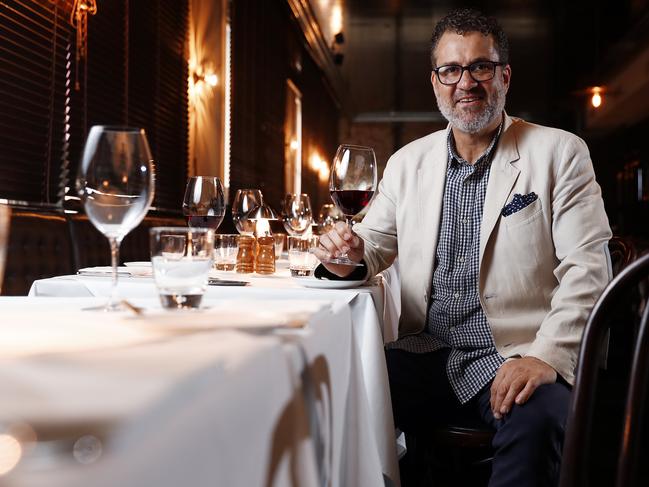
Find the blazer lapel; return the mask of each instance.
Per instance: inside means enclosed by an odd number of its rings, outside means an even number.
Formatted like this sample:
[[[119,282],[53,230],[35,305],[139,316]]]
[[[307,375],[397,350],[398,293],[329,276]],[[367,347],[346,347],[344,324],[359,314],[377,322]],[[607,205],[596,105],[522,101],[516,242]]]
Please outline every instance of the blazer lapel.
[[[423,158],[417,174],[418,180],[418,189],[419,235],[414,236],[420,240],[421,256],[421,265],[424,273],[427,293],[430,292],[434,257],[436,250],[442,208],[448,158],[446,137],[439,140]]]
[[[484,253],[487,243],[500,216],[501,211],[507,200],[519,175],[520,170],[511,164],[519,159],[514,127],[512,119],[506,116],[502,134],[492,161],[485,199],[480,234],[480,263],[482,264]]]

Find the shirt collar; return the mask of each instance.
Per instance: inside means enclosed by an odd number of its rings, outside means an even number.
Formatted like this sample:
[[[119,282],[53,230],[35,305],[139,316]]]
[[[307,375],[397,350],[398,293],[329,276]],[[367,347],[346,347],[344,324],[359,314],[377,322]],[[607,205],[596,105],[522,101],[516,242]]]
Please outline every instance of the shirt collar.
[[[487,148],[483,153],[476,161],[474,165],[476,167],[483,165],[487,161],[491,159],[491,154],[492,154],[501,134],[503,126],[503,122],[501,117],[501,121],[496,132]],[[460,164],[469,165],[468,161],[462,158],[457,152],[455,142],[450,125],[449,126],[447,136],[447,146],[450,162],[455,161]]]

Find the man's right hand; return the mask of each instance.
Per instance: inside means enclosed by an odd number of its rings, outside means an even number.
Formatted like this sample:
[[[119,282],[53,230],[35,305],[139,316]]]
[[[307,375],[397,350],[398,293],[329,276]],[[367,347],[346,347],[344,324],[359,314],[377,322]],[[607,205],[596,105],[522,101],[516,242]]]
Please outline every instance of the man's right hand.
[[[337,222],[332,230],[320,236],[319,245],[313,252],[319,260],[321,260],[326,269],[336,275],[344,278],[356,268],[352,266],[328,263],[326,261],[334,257],[338,257],[346,253],[349,259],[355,262],[360,262],[364,254],[364,241],[354,233],[346,223],[341,222]]]

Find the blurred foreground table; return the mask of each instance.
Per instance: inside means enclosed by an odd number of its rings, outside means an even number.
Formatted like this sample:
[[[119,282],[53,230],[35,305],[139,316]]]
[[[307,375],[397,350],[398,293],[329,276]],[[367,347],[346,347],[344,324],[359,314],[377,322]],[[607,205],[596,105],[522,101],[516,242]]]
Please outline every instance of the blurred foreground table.
[[[12,399],[0,414],[0,422],[21,419],[43,431],[72,431],[71,438],[54,436],[53,444],[75,444],[82,431],[76,425],[88,425],[107,450],[87,467],[68,454],[69,469],[55,468],[61,483],[52,483],[52,471],[38,469],[39,454],[30,454],[5,478],[15,485],[78,485],[74,482],[104,485],[244,485],[368,485],[397,484],[398,476],[391,409],[383,352],[383,335],[392,327],[390,307],[394,305],[388,282],[378,281],[368,287],[346,290],[303,289],[281,275],[269,278],[240,275],[253,283],[246,288],[210,287],[205,299],[205,328],[169,331],[159,312],[151,312],[145,326],[133,326],[134,317],[114,318],[107,314],[78,311],[98,299],[69,296],[108,295],[108,278],[68,276],[34,282],[31,295],[68,296],[60,298],[3,298],[0,303],[3,314],[15,318],[0,325],[0,357],[9,365],[1,367],[0,385]],[[120,293],[135,304],[154,311],[158,305],[155,287],[150,277],[120,279]],[[21,347],[4,339],[17,329],[42,339],[50,345],[22,355],[15,353]],[[307,323],[303,328],[251,327],[256,312],[260,323],[298,316]],[[29,403],[43,418],[20,412]],[[64,427],[51,427],[60,411]],[[77,336],[83,337],[79,349],[74,348]],[[114,472],[124,472],[118,482]],[[57,329],[65,339],[56,340]],[[58,349],[60,342],[71,348]],[[23,376],[35,381],[23,383]],[[13,357],[4,353],[14,349]]]

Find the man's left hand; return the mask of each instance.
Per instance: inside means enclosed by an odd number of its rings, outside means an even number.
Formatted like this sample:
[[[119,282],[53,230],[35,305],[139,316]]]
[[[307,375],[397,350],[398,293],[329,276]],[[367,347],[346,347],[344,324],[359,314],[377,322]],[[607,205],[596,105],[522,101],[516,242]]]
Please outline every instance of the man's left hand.
[[[491,387],[491,408],[496,419],[500,419],[511,410],[514,402],[519,405],[524,404],[538,387],[543,384],[555,383],[557,379],[557,372],[549,365],[541,360],[534,357],[523,357],[505,362],[498,370]]]

